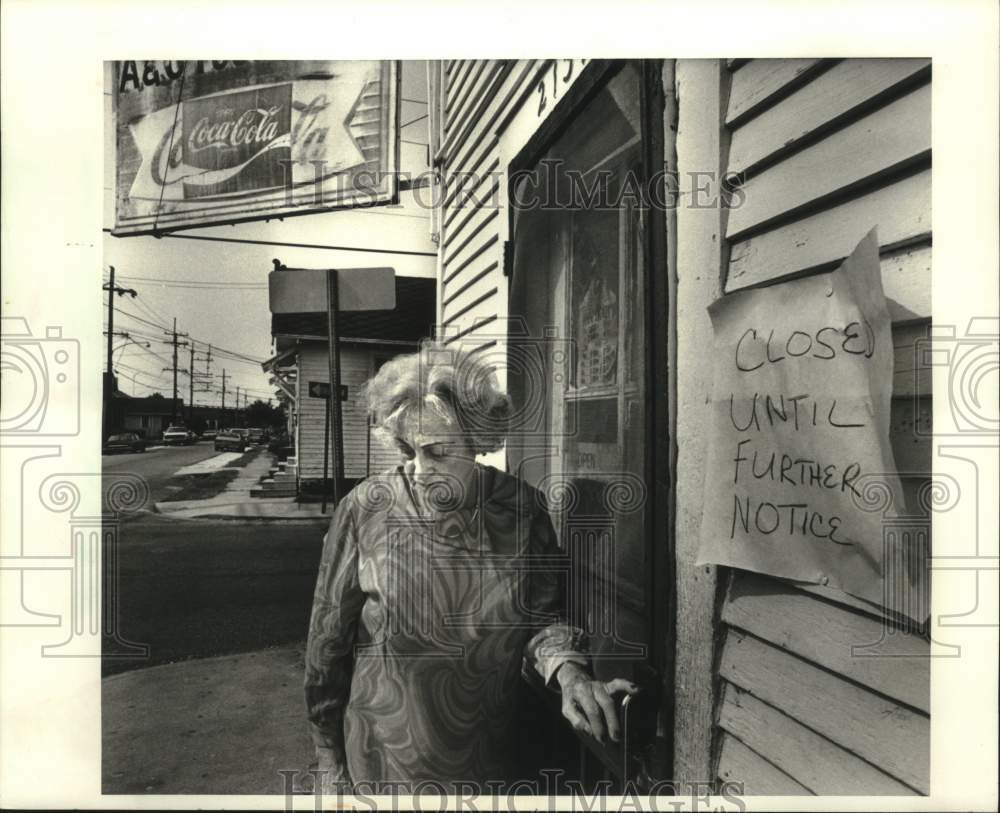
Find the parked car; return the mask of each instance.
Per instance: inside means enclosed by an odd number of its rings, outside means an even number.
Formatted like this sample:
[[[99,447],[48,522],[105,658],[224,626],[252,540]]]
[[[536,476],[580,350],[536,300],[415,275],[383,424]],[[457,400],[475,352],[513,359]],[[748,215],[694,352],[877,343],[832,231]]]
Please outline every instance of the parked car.
[[[162,440],[165,445],[186,445],[195,442],[196,438],[193,432],[182,426],[170,426],[164,431]]]
[[[256,444],[265,442],[267,438],[266,430],[262,428],[248,428],[248,438],[250,442]]]
[[[216,451],[236,451],[243,452],[246,447],[246,440],[242,434],[236,430],[225,430],[218,433],[214,441],[214,447]]]
[[[102,453],[109,454],[120,452],[146,452],[146,442],[134,432],[127,432],[110,435],[102,448]]]
[[[214,429],[206,429],[201,433],[200,438],[203,440],[215,440],[218,434],[218,430]]]

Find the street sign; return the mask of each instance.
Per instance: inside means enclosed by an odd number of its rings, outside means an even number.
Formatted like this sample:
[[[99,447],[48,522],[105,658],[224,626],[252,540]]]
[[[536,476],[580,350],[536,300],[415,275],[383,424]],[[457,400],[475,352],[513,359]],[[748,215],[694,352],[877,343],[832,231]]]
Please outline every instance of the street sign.
[[[286,269],[270,272],[268,276],[270,309],[273,314],[298,313],[318,313],[327,311],[327,269]],[[390,310],[396,308],[394,268],[389,267],[337,269],[339,311]]]
[[[309,381],[308,386],[309,397],[328,399],[330,395],[330,384],[326,382]],[[340,401],[345,402],[348,397],[348,386],[344,384],[339,385]]]

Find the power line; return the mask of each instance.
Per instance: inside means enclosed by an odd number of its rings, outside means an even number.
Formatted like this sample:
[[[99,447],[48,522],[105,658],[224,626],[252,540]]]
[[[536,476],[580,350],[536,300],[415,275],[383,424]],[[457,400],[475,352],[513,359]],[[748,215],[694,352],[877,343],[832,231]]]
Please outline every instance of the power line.
[[[217,345],[213,345],[214,351],[220,354],[227,354],[238,360],[259,365],[263,363],[264,359],[257,358],[221,347]],[[171,332],[171,327],[154,322],[120,308],[118,312],[149,326],[158,328],[167,332]],[[197,339],[197,341],[208,344],[201,339]]]
[[[201,235],[195,235],[180,233],[161,233],[159,237],[237,244],[311,249],[399,255],[404,256],[415,256],[436,257],[438,253],[396,249],[359,247],[260,240],[244,238],[231,238]],[[103,228],[104,233],[111,233],[111,228]]]

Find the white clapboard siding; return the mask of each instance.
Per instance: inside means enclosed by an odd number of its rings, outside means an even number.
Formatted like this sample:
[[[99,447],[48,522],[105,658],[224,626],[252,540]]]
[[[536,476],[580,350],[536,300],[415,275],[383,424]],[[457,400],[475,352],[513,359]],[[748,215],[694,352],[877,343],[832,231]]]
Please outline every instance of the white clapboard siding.
[[[460,318],[469,321],[473,321],[477,313],[481,313],[483,308],[490,308],[489,312],[496,312],[496,303],[491,301],[497,294],[498,290],[492,261],[483,271],[477,274],[459,289],[455,293],[453,297],[448,297],[443,303],[443,316],[442,323],[446,328]]]
[[[728,211],[726,293],[834,269],[873,227],[878,227],[881,273],[891,320],[894,363],[889,436],[910,514],[920,509],[915,496],[929,476],[932,402],[926,352],[931,303],[930,66],[922,59],[858,60],[819,64],[811,60],[750,61],[734,69],[727,124],[731,132],[728,172],[745,174],[742,205]],[[722,730],[721,759],[729,742],[740,742],[748,784],[759,775],[766,786],[787,776],[815,794],[908,794],[929,792],[929,644],[909,623],[881,608],[832,589],[733,570],[719,619],[725,631],[719,669],[723,689],[717,700],[717,721]],[[762,91],[750,91],[750,76],[769,77]]]
[[[751,178],[741,188],[745,197],[743,205],[731,211],[726,238],[733,239],[752,229],[759,229],[772,220],[786,216],[836,193],[844,193],[863,182],[869,183],[891,171],[895,171],[928,157],[931,146],[930,107],[931,95],[930,85],[923,85],[857,121],[831,133],[819,142],[794,154]]]
[[[456,301],[466,296],[470,289],[478,286],[481,291],[485,291],[491,286],[496,286],[498,281],[496,275],[499,265],[499,261],[488,253],[478,258],[475,264],[469,266],[467,271],[455,277],[445,286],[441,296],[443,314],[446,319],[449,313],[453,313],[463,304],[455,305]]]
[[[474,60],[471,69],[467,75],[464,82],[460,81],[454,89],[448,91],[448,103],[452,106],[447,115],[455,128],[460,128],[467,123],[478,105],[482,101],[484,89],[493,79],[500,62],[496,60]]]
[[[930,352],[931,348],[929,326],[924,322],[894,326],[892,335],[894,356],[893,389],[894,398],[928,397],[932,372],[930,365],[931,357]]]
[[[490,73],[489,80],[481,86],[477,98],[468,104],[468,114],[462,121],[455,121],[447,128],[440,152],[447,165],[454,169],[469,166],[469,154],[477,149],[483,139],[494,137],[501,121],[511,110],[519,98],[529,90],[537,61],[533,60],[503,61]]]
[[[736,130],[730,146],[729,172],[744,173],[765,161],[773,161],[777,155],[796,149],[805,139],[816,137],[824,129],[868,106],[872,105],[901,85],[930,74],[930,59],[848,59],[836,65],[795,91],[781,103],[764,111]]]
[[[488,239],[496,234],[496,223],[500,209],[493,207],[484,207],[472,211],[448,232],[447,245],[442,254],[446,278],[452,275],[456,269],[464,267],[470,257],[475,256],[478,250]]]
[[[931,396],[899,396],[893,399],[890,420],[890,439],[896,465],[899,472],[909,478],[919,478],[922,482],[915,484],[914,489],[930,480],[932,473],[932,463],[931,446],[928,441],[933,432],[933,405]],[[915,504],[910,504],[907,513],[917,513],[919,507]]]
[[[929,671],[930,643],[921,636],[890,628],[886,624],[843,607],[824,602],[778,580],[751,573],[735,572],[721,616],[724,622],[887,696],[925,712],[930,710]],[[898,668],[905,661],[906,669]]]
[[[499,161],[494,148],[494,152],[484,152],[481,157],[481,163],[466,170],[463,176],[455,178],[453,186],[448,190],[444,203],[445,212],[444,225],[452,236],[457,236],[480,208],[498,208],[500,204],[500,178],[498,173]]]
[[[772,764],[761,757],[738,739],[728,734],[723,734],[718,770],[720,779],[725,782],[737,783],[743,788],[740,795],[755,796],[760,795],[783,796],[813,795],[810,790]]]
[[[443,336],[444,344],[449,345],[458,342],[463,351],[470,352],[479,347],[490,342],[502,341],[506,339],[504,326],[496,315],[489,315],[478,318],[473,323],[462,319],[461,326],[454,332],[447,331]]]
[[[297,451],[299,476],[301,480],[314,480],[323,478],[323,466],[326,399],[308,397],[308,381],[329,382],[326,348],[322,343],[309,343],[302,346],[299,356],[299,417]],[[367,422],[364,408],[358,396],[361,387],[368,377],[370,350],[343,346],[340,351],[341,365],[341,382],[348,386],[348,400],[342,403],[344,464],[344,477],[349,478],[364,477],[366,468]]]
[[[773,103],[775,99],[806,80],[824,66],[821,59],[756,59],[748,62],[733,73],[726,119],[726,125],[733,126]]]
[[[834,265],[848,256],[857,244],[873,227],[877,227],[880,246],[885,247],[928,239],[931,232],[931,174],[929,169],[796,221],[748,238],[732,242],[726,292],[749,287],[807,270]]]
[[[931,265],[932,251],[930,246],[925,244],[897,251],[881,258],[881,264],[884,292],[888,302],[890,318],[896,324],[919,319],[928,320],[931,315]]]
[[[467,65],[460,61],[449,69],[454,78],[445,90],[446,126],[439,155],[444,185],[441,219],[439,292],[441,321],[440,336],[447,341],[460,341],[468,349],[496,339],[497,318],[506,311],[506,282],[502,274],[503,227],[499,197],[501,187],[499,173],[500,163],[498,134],[503,123],[530,92],[538,63],[533,60],[486,60]]]
[[[891,320],[896,323],[930,319],[931,313],[931,248],[927,243],[901,249],[882,256],[880,262],[884,290]],[[750,286],[734,284],[728,287],[730,291]],[[761,284],[780,282],[780,277]]]
[[[718,725],[757,754],[817,795],[916,795],[915,791],[872,765],[801,724],[789,716],[731,684],[726,684]]]
[[[876,766],[898,780],[923,793],[929,793],[929,718],[747,634],[731,628],[727,631],[720,667],[722,677],[845,749]]]

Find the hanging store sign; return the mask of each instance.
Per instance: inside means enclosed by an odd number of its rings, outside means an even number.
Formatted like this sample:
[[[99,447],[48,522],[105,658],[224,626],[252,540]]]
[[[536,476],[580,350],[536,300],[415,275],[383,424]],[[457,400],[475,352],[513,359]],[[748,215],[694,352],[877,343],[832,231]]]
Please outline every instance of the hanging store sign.
[[[115,63],[116,197],[114,235],[129,235],[392,202],[395,198],[398,163],[398,68],[394,61],[124,61]]]
[[[889,437],[890,403],[894,363],[890,320],[882,287],[877,238],[874,229],[835,272],[727,295],[709,309],[715,334],[711,421],[699,563],[724,565],[833,588],[924,622],[929,610],[927,549],[921,540],[898,534],[892,518],[906,510]]]

